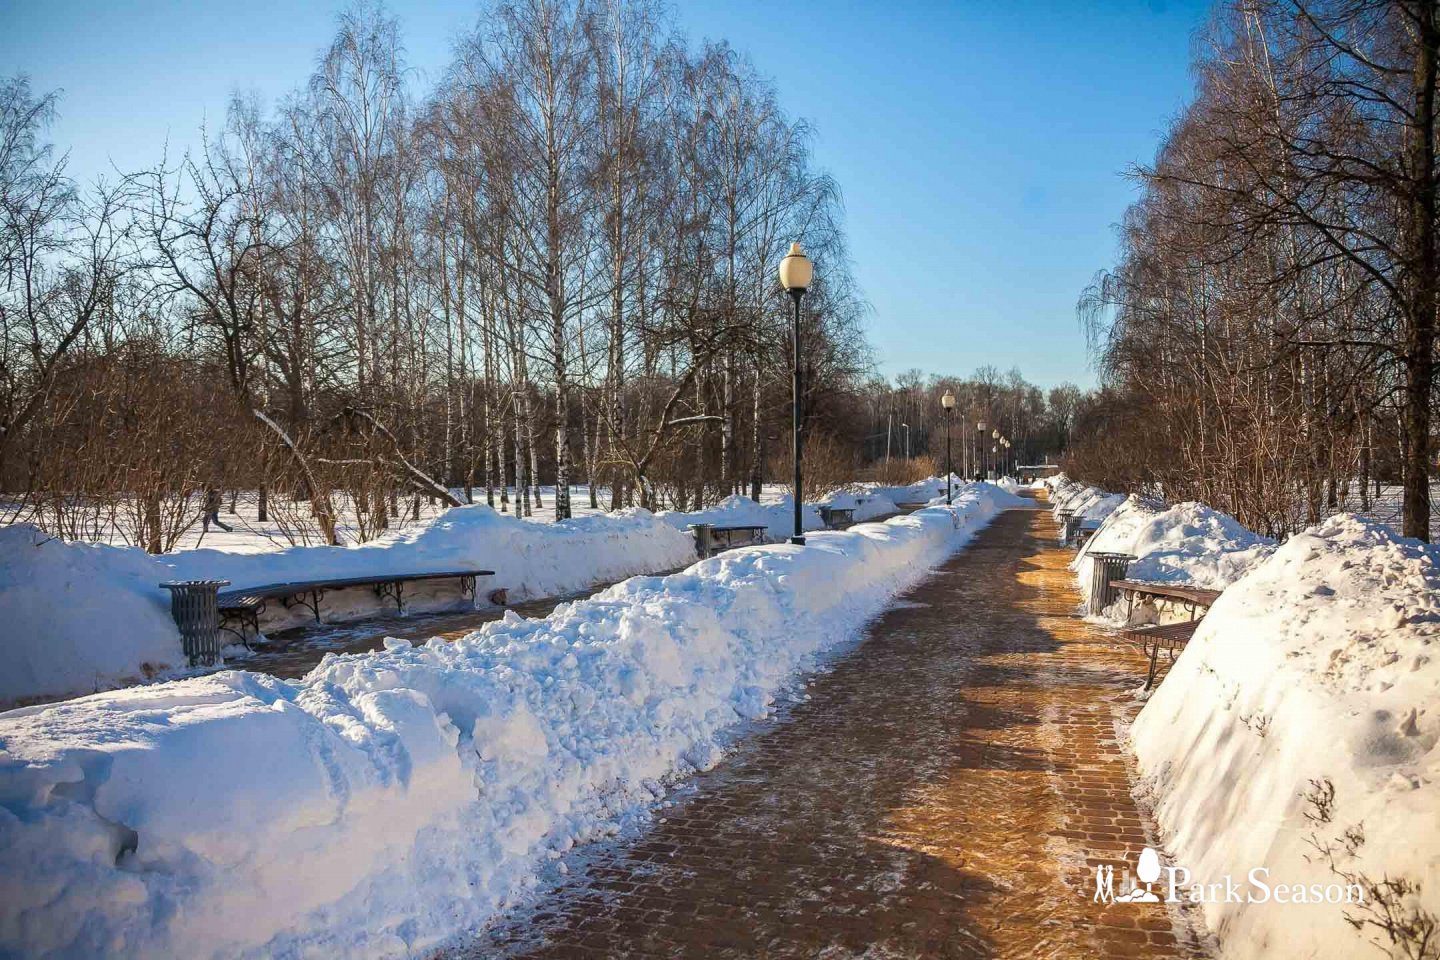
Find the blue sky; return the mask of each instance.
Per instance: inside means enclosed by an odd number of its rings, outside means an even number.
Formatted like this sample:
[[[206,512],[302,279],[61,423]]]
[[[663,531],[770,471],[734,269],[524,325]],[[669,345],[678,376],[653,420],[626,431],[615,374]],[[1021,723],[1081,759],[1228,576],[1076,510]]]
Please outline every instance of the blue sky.
[[[1161,133],[1190,96],[1192,40],[1210,5],[1204,0],[957,0],[949,1],[679,0],[675,12],[691,38],[726,38],[777,81],[784,106],[817,127],[816,156],[843,187],[854,269],[873,308],[868,327],[884,374],[911,368],[964,375],[983,363],[1018,368],[1035,383],[1094,382],[1073,306],[1091,276],[1114,260],[1116,225],[1135,190],[1122,175],[1131,164],[1150,160]],[[253,90],[272,101],[305,80],[331,34],[340,2],[173,0],[0,0],[0,72],[27,71],[39,89],[64,89],[54,141],[71,151],[73,172],[85,176],[154,164],[167,137],[173,154],[196,142],[201,121],[220,122],[231,90]],[[473,0],[389,0],[403,26],[409,63],[422,84],[443,71],[453,37],[473,23],[480,7]]]

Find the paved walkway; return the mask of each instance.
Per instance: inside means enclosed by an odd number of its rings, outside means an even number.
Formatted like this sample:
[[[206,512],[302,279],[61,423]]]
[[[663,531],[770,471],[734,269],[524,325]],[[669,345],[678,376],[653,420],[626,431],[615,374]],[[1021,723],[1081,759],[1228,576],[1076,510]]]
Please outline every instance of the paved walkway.
[[[1125,692],[1144,680],[1144,659],[1118,647],[1075,615],[1078,599],[1047,513],[1014,510],[1001,516],[964,551],[875,622],[868,640],[811,682],[808,698],[745,740],[726,763],[693,779],[643,836],[582,851],[568,881],[461,952],[462,957],[570,957],[1158,957],[1199,955],[1183,918],[1159,904],[1093,904],[1095,864],[1113,862],[1117,879],[1146,843],[1150,828],[1130,797],[1130,773],[1114,732],[1135,710]]]

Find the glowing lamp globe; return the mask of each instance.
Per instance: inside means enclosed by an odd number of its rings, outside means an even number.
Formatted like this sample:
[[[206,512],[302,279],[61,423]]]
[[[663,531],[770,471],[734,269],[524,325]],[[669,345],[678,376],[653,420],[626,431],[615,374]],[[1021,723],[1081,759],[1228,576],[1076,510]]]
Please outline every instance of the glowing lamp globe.
[[[779,277],[782,287],[788,291],[807,291],[813,278],[813,265],[803,252],[800,243],[791,243],[789,253],[782,259],[779,270]]]

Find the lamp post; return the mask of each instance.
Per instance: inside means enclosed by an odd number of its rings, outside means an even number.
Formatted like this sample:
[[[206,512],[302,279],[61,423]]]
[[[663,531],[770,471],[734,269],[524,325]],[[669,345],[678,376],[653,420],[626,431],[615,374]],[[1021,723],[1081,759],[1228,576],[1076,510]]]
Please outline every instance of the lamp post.
[[[910,434],[910,425],[907,423],[902,423],[901,425],[905,432],[905,457],[907,461],[911,459]]]
[[[985,432],[987,425],[984,420],[977,421],[976,444],[976,465],[981,476],[984,480],[985,472],[985,461],[983,447],[983,441]]]
[[[948,388],[941,399],[942,408],[945,412],[946,434],[947,505],[952,503],[952,476],[953,472],[951,457],[951,424],[957,399]]]
[[[996,479],[998,479],[999,451],[999,441],[1000,435],[997,427],[991,431],[992,449],[992,458],[990,466],[991,470],[996,473]]]
[[[812,282],[813,266],[798,243],[792,243],[788,254],[782,259],[779,269],[779,277],[782,288],[790,294],[793,304],[792,349],[792,400],[794,483],[794,534],[791,539],[792,544],[804,545],[802,514],[802,459],[800,327],[802,299]]]

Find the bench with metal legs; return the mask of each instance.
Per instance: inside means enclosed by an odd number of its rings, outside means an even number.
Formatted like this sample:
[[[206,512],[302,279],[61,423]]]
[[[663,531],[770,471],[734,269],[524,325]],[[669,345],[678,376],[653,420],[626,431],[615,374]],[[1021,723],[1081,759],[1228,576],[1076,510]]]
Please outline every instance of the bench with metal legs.
[[[316,623],[322,623],[322,603],[327,591],[351,587],[370,586],[379,599],[395,601],[397,612],[405,613],[404,585],[408,583],[442,579],[457,579],[460,583],[462,594],[471,599],[475,598],[477,577],[494,575],[494,571],[475,569],[323,579],[269,584],[226,591],[220,594],[218,605],[223,628],[240,638],[249,647],[249,639],[259,635],[259,618],[264,612],[267,600],[278,599],[287,610],[300,605],[310,611]]]

